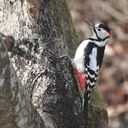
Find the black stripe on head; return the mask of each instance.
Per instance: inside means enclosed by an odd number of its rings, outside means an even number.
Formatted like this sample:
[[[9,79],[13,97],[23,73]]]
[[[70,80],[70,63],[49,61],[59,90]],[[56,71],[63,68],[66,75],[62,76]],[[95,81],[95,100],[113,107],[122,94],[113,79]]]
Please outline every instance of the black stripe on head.
[[[110,32],[111,31],[109,27],[104,24],[99,24],[99,28],[102,28],[108,32]]]

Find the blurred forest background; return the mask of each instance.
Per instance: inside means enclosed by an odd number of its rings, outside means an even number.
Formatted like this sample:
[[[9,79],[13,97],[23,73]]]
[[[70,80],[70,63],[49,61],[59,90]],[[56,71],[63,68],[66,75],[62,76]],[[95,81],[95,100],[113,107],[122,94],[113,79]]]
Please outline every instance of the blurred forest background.
[[[102,67],[98,81],[98,88],[99,90],[105,105],[106,105],[108,111],[109,121],[109,128],[128,128],[128,0],[67,0],[74,24],[81,41],[89,37],[91,34],[90,28],[87,22],[87,21],[92,22],[101,21],[107,24],[112,30],[113,35],[109,43],[106,48],[105,53],[104,61]]]

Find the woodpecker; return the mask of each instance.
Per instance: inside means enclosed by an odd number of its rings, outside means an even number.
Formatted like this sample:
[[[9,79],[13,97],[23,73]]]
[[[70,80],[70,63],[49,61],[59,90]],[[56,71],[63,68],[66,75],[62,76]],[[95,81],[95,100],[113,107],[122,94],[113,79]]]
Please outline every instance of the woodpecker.
[[[82,99],[82,104],[86,107],[88,104],[89,103],[92,91],[96,83],[97,78],[99,73],[100,68],[103,60],[105,47],[109,40],[111,36],[111,32],[110,28],[106,25],[102,23],[97,23],[93,25],[92,26],[92,33],[93,33],[91,37],[86,40],[83,41],[78,47],[75,54],[73,61],[73,67],[76,78],[78,82],[79,87],[80,95]]]

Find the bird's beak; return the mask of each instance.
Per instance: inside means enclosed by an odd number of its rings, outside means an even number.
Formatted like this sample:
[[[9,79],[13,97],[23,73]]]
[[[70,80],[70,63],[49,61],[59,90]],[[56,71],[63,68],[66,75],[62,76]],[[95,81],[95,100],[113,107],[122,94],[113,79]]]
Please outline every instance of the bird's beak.
[[[94,25],[94,24],[87,20],[84,21],[90,26],[93,27]]]

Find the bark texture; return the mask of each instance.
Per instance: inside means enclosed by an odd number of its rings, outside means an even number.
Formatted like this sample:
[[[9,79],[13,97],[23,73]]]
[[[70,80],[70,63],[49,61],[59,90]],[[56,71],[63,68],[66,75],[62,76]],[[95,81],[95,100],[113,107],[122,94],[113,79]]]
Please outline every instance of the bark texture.
[[[12,68],[12,64],[10,63],[7,51],[3,45],[1,36],[0,39],[0,127],[3,128],[29,128],[27,127],[33,128],[37,127],[42,128],[44,125],[43,121],[37,112],[37,111],[34,106],[33,106],[30,98],[28,96],[27,98],[27,93],[21,86],[20,82],[19,82],[13,67]]]
[[[2,120],[0,118],[0,126],[11,118],[11,125],[15,124],[15,127],[24,128],[82,128],[96,128],[107,128],[107,113],[103,105],[99,96],[95,90],[94,95],[90,104],[88,112],[88,120],[85,119],[86,115],[83,115],[83,109],[81,108],[81,104],[76,81],[73,72],[71,63],[71,59],[78,44],[78,39],[74,30],[70,15],[66,5],[65,0],[20,0],[0,0],[0,30],[3,40],[7,45],[6,46],[9,51],[9,59],[6,51],[3,47],[1,42],[0,48],[4,50],[4,54],[0,49],[1,62],[0,63],[0,76],[1,82],[5,79],[11,79],[7,84],[8,86],[2,82],[1,83],[1,89],[8,90],[8,91],[0,91],[0,102],[2,106],[9,107],[9,110],[4,113],[0,114],[2,116],[10,113],[9,117],[1,123]],[[10,68],[11,63],[14,68],[5,69],[7,64]],[[15,47],[10,47],[13,43]],[[8,73],[4,72],[4,70],[8,70]],[[2,111],[2,107],[0,107],[0,112]],[[21,106],[17,107],[18,103]],[[14,69],[15,70],[16,74],[14,73]],[[12,81],[14,83],[12,86]],[[86,122],[88,122],[85,127]],[[22,121],[22,123],[18,122]],[[2,56],[7,55],[4,57]],[[7,127],[14,127],[14,126]]]

